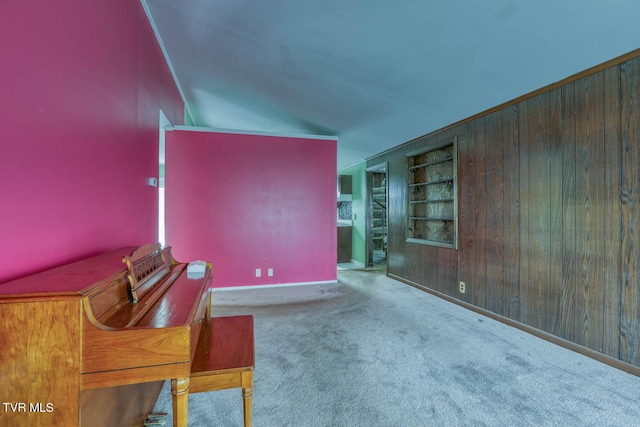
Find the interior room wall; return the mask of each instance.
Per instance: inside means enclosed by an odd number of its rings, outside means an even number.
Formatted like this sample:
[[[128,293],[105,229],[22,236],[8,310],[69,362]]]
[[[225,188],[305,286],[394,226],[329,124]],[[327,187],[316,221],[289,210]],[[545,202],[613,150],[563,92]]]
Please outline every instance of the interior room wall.
[[[362,162],[339,171],[337,175],[348,175],[352,176],[352,212],[354,216],[352,232],[352,259],[364,265],[366,257],[365,251],[366,221],[366,207],[365,203],[366,195],[366,162]]]
[[[2,208],[0,212],[0,255],[3,260],[0,270],[0,282],[118,247],[148,243],[157,240],[157,188],[147,186],[145,180],[158,174],[158,110],[162,109],[174,124],[181,124],[183,119],[183,102],[145,13],[139,2],[127,0],[93,1],[77,0],[55,1],[3,1],[0,7],[0,118],[2,124],[0,131],[0,186],[2,190]]]
[[[640,254],[633,248],[640,237],[639,211],[640,154],[640,52],[632,53],[462,122],[409,142],[369,160],[369,166],[389,160],[389,273],[394,277],[490,312],[592,351],[635,366],[640,366],[640,283],[636,273],[640,265]],[[458,138],[458,250],[406,242],[407,153],[426,148],[454,137]],[[459,281],[466,282],[466,293],[459,292]]]
[[[337,241],[336,236],[336,140],[239,134],[185,130],[174,130],[166,134],[166,241],[173,249],[174,256],[183,261],[200,259],[212,262],[214,270],[214,287],[230,287],[332,281],[336,280]],[[256,269],[261,269],[261,277],[256,277]],[[273,276],[268,276],[268,269],[273,269]]]

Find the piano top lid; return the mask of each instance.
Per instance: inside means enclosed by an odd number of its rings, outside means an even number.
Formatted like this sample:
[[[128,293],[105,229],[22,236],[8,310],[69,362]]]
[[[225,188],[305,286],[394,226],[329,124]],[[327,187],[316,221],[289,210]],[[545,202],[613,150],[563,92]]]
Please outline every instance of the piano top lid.
[[[96,284],[119,274],[126,274],[126,266],[122,261],[123,255],[129,255],[139,247],[134,246],[119,249],[67,264],[38,273],[1,284],[0,285],[0,298],[7,297],[18,297],[56,294],[71,295],[80,295],[82,291]]]

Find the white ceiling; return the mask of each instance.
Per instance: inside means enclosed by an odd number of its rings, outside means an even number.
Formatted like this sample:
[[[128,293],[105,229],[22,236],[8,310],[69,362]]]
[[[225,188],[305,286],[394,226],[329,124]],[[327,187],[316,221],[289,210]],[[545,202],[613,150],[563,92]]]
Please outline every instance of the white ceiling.
[[[387,149],[537,89],[640,47],[640,0],[437,0],[142,0],[158,32],[194,120],[198,126],[290,134],[314,134],[338,136],[338,170]]]

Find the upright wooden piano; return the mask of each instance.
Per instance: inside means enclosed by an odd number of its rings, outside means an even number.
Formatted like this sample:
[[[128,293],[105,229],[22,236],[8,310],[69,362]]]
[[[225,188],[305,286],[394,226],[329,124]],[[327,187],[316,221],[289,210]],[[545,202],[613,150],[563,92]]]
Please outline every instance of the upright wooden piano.
[[[195,275],[187,274],[187,264],[175,261],[169,247],[162,248],[158,245],[123,248],[0,285],[0,413],[0,426],[142,426],[148,413],[152,410],[164,380],[173,380],[174,426],[186,427],[188,385],[201,327],[210,309],[211,265],[207,263],[202,272]]]

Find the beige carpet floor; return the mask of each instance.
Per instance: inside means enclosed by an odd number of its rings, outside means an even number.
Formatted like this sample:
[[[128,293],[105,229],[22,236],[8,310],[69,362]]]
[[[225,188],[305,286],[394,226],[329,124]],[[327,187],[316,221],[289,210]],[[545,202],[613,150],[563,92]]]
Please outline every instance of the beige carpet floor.
[[[254,427],[387,426],[594,426],[640,426],[640,379],[467,310],[389,278],[377,271],[348,270],[339,273],[339,283],[331,284],[215,292],[215,315],[253,314],[255,318],[256,362],[253,414]],[[240,389],[190,395],[189,426],[242,426],[242,401]],[[170,390],[165,384],[155,410],[171,412]]]

